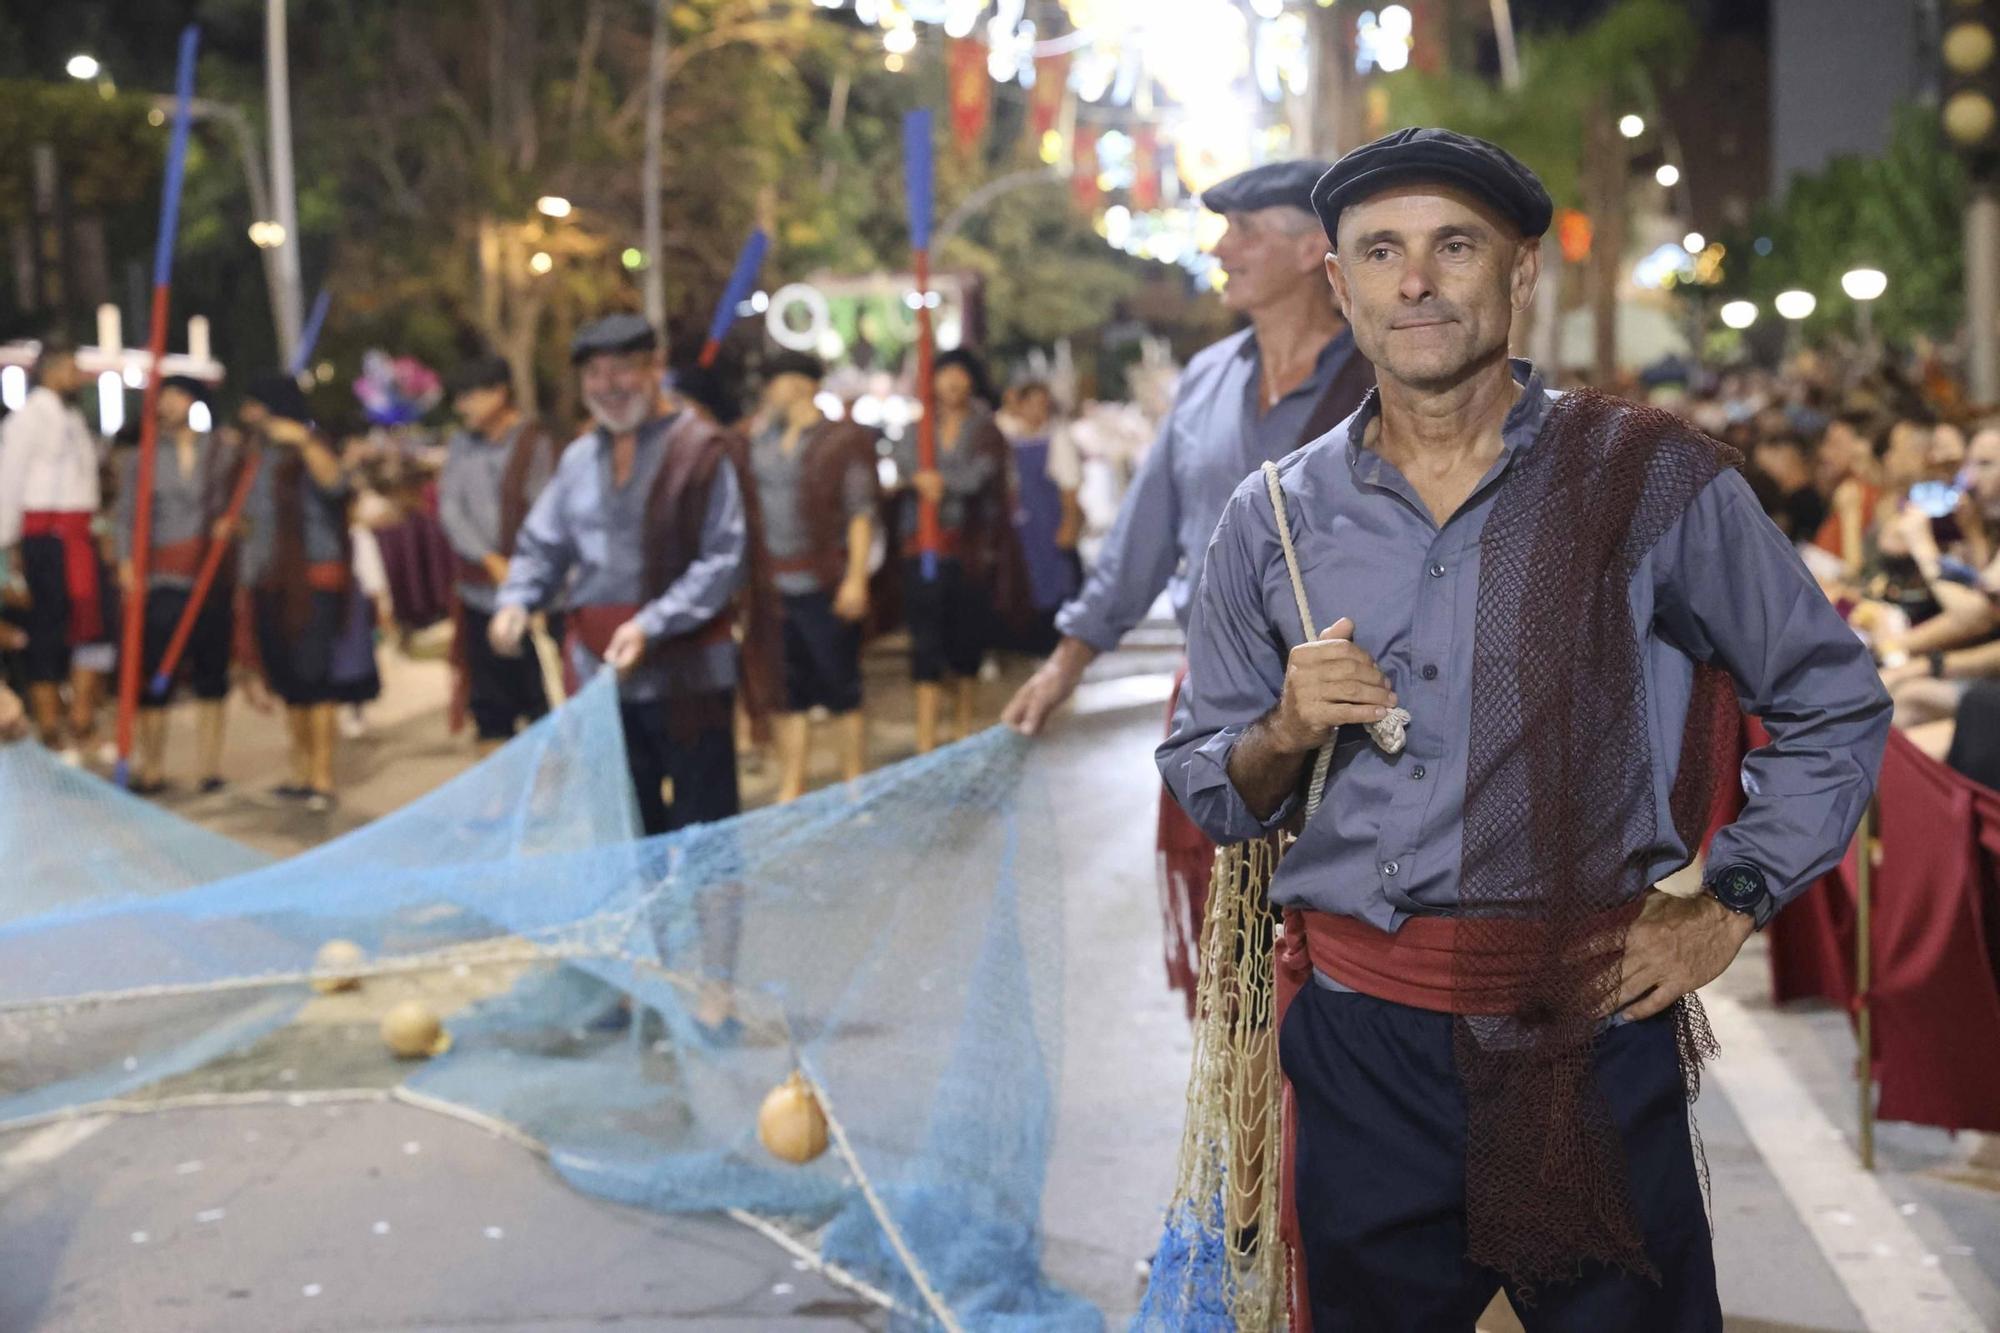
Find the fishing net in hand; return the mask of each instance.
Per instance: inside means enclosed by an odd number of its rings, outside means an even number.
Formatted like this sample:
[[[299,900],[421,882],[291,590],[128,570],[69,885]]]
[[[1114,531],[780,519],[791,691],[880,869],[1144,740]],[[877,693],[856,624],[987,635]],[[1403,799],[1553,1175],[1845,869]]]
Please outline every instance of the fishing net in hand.
[[[43,857],[35,886],[0,889],[0,1127],[95,1110],[367,1095],[395,1097],[516,1131],[580,1189],[656,1210],[726,1212],[775,1236],[923,1324],[962,1329],[1097,1329],[1098,1312],[1042,1278],[1040,1212],[1060,1054],[1060,901],[1044,801],[1018,739],[997,731],[791,804],[649,840],[637,840],[613,687],[601,679],[476,769],[392,815],[303,856],[272,863],[19,746],[0,753],[0,856],[33,856],[31,808],[60,808],[67,837],[95,849],[86,863]],[[441,1023],[450,1045],[425,1061],[395,1060],[378,1033],[386,1013],[411,1007]],[[806,1092],[778,1109],[809,1128],[797,1165],[759,1143],[759,1109],[797,1073]],[[335,940],[352,944],[336,965],[320,952]]]
[[[1281,851],[1273,839],[1221,847],[1215,857],[1203,930],[1194,1042],[1178,1177],[1141,1306],[1131,1326],[1140,1333],[1259,1333],[1286,1328],[1285,1248],[1280,1242],[1282,1089],[1276,1043],[1273,939],[1278,920],[1268,901],[1268,883]]]

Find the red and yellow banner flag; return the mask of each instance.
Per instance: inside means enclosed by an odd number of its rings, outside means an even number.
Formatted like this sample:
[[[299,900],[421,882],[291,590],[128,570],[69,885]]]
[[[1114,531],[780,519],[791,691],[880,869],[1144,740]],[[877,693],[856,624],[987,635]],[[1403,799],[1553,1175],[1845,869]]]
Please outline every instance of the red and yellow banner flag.
[[[1149,211],[1158,207],[1161,201],[1161,169],[1158,134],[1157,128],[1149,124],[1139,126],[1134,132],[1134,174],[1131,196],[1133,210],[1140,212]]]
[[[1029,98],[1028,119],[1031,141],[1038,149],[1045,136],[1057,127],[1067,86],[1071,56],[1067,53],[1037,57],[1034,62],[1036,81]]]
[[[1086,212],[1093,212],[1101,200],[1102,192],[1099,182],[1100,170],[1097,148],[1100,131],[1095,125],[1078,123],[1073,140],[1071,185],[1073,196],[1079,208]]]
[[[991,102],[991,85],[987,65],[987,46],[982,42],[969,39],[951,39],[948,43],[948,92],[951,124],[955,141],[961,152],[970,153],[978,147],[987,129]]]

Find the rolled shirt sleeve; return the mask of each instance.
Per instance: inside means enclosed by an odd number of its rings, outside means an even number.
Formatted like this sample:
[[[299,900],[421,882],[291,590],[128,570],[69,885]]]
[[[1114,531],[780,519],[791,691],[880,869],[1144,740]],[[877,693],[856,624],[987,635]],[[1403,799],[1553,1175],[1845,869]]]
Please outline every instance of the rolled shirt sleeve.
[[[877,482],[873,466],[868,462],[857,459],[844,470],[842,492],[844,516],[850,521],[857,516],[874,516],[877,500]]]
[[[1179,500],[1173,476],[1174,415],[1170,413],[1159,435],[1142,462],[1082,592],[1059,611],[1056,628],[1102,652],[1112,652],[1126,633],[1139,624],[1171,579],[1179,562]]]
[[[724,613],[745,579],[748,544],[748,528],[743,499],[734,468],[724,465],[716,470],[710,489],[698,553],[684,573],[657,598],[640,609],[635,618],[650,640],[670,637],[700,628]]]
[[[1761,720],[1772,739],[1744,761],[1741,776],[1747,802],[1739,818],[1716,835],[1708,854],[1709,865],[1751,864],[1761,870],[1781,904],[1791,901],[1842,859],[1876,784],[1891,717],[1890,701],[1865,647],[1837,614],[1782,534],[1765,516],[1742,475],[1728,470],[1709,484],[1655,549],[1655,620],[1666,637],[1690,657],[1722,667],[1734,678],[1744,709]]]
[[[1227,774],[1230,755],[1249,724],[1269,713],[1282,695],[1287,656],[1267,619],[1261,573],[1276,538],[1271,520],[1254,509],[1263,484],[1259,475],[1256,489],[1239,488],[1212,537],[1188,632],[1188,671],[1169,736],[1155,754],[1162,776],[1181,806],[1201,829],[1219,843],[1245,841],[1274,830],[1289,818],[1298,798],[1292,794],[1269,820],[1260,820],[1248,807]]]

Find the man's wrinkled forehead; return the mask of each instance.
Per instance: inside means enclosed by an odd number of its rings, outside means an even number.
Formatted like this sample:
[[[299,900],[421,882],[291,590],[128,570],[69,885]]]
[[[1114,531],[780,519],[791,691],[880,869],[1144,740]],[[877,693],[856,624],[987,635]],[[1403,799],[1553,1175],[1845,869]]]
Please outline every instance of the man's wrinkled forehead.
[[[1524,239],[1517,225],[1480,196],[1447,182],[1413,182],[1398,183],[1343,209],[1338,222],[1339,232],[1334,239],[1337,254],[1348,255],[1383,241],[1411,245],[1454,231],[1517,243]]]

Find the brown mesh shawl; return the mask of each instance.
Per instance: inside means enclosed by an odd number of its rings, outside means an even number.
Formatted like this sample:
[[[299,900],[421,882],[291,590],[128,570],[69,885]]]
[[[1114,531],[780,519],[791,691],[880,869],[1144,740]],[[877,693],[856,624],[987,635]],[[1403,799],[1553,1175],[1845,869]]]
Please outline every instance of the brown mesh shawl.
[[[1537,440],[1515,463],[1483,528],[1476,620],[1458,954],[1464,985],[1480,953],[1526,947],[1536,959],[1514,1019],[1459,1018],[1455,1030],[1456,1059],[1467,1099],[1467,1218],[1470,1256],[1526,1287],[1571,1277],[1590,1259],[1653,1275],[1630,1201],[1623,1147],[1592,1071],[1598,1023],[1619,985],[1618,970],[1603,961],[1620,953],[1631,906],[1648,887],[1644,861],[1659,842],[1640,637],[1627,598],[1637,564],[1714,476],[1741,460],[1669,414],[1582,390],[1554,404]],[[1670,806],[1683,846],[1695,848],[1712,793],[1719,722],[1733,716],[1733,691],[1722,671],[1699,665]],[[1714,1040],[1692,995],[1673,1012],[1690,1100]]]

